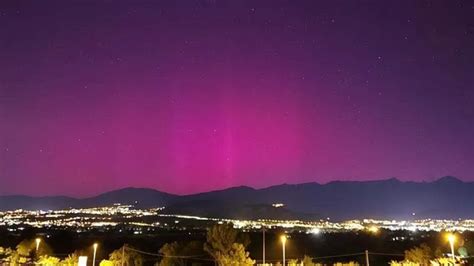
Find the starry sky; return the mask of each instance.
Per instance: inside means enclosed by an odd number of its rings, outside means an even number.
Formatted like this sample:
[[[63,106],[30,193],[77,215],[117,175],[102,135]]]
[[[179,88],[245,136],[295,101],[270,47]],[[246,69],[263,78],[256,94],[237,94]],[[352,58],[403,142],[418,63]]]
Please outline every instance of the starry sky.
[[[131,186],[153,188],[173,193],[186,194],[243,185],[259,188],[283,183],[328,182],[335,180],[370,180],[396,177],[401,180],[430,181],[448,174],[474,182],[474,1],[341,1],[230,1],[212,0],[190,1],[87,1],[0,1],[0,194],[55,195],[88,196],[114,189]]]

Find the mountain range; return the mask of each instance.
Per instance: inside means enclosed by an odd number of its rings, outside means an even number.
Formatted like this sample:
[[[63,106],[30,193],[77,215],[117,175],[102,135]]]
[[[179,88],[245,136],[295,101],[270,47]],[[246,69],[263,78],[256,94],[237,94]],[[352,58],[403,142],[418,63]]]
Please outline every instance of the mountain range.
[[[371,218],[386,219],[415,219],[428,218],[463,219],[474,218],[474,182],[464,182],[455,177],[447,176],[432,182],[404,182],[394,178],[374,181],[335,181],[324,184],[314,183],[292,184],[285,184],[259,189],[243,186],[189,195],[176,195],[146,188],[125,188],[82,199],[63,196],[35,197],[15,195],[9,196],[0,196],[0,211],[20,209],[39,210],[105,206],[117,203],[134,205],[138,208],[165,207],[164,212],[172,214],[180,214],[227,218],[250,219],[264,218],[283,219],[296,219],[309,220],[330,218],[336,220]],[[283,207],[273,207],[277,203],[282,203]]]

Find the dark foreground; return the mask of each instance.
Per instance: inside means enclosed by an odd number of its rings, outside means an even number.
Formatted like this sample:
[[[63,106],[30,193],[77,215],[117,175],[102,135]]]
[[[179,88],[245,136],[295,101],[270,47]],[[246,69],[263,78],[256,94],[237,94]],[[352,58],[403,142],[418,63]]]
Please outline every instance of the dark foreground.
[[[296,231],[276,229],[266,231],[266,262],[282,260],[282,245],[279,238],[284,232],[289,236],[286,246],[286,259],[302,259],[305,255],[314,258],[314,262],[327,263],[353,261],[365,264],[365,250],[369,251],[371,265],[386,265],[392,260],[402,260],[404,251],[424,243],[443,253],[450,253],[449,245],[441,232],[424,232],[390,231],[381,230],[377,232],[348,232],[309,234]],[[33,239],[39,236],[51,247],[53,256],[63,258],[76,251],[82,254],[91,256],[93,243],[100,243],[97,252],[97,260],[107,259],[112,251],[120,249],[125,243],[139,250],[151,253],[150,255],[143,254],[144,265],[152,265],[159,261],[159,257],[151,255],[157,253],[164,244],[177,241],[181,243],[196,241],[203,243],[206,241],[206,231],[201,229],[192,230],[158,230],[137,234],[130,230],[120,230],[103,232],[99,230],[79,232],[68,229],[47,229],[27,228],[13,232],[0,227],[0,246],[14,248],[24,239]],[[250,243],[247,247],[251,258],[258,262],[262,261],[262,232],[257,231],[243,232],[248,236]],[[459,234],[460,238],[455,249],[462,247],[469,255],[474,253],[474,233]],[[195,261],[203,265],[213,265],[210,257],[203,251],[203,256]]]

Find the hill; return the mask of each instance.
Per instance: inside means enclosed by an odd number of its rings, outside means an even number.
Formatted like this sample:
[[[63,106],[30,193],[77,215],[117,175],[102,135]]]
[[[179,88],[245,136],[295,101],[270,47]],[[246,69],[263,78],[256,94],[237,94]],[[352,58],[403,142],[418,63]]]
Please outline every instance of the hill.
[[[0,196],[0,210],[25,209],[56,209],[72,207],[89,207],[110,205],[114,203],[131,204],[141,208],[166,206],[165,212],[169,213],[245,219],[268,218],[295,219],[313,219],[329,217],[334,220],[365,218],[409,219],[418,218],[447,218],[451,219],[466,218],[474,218],[474,206],[470,203],[474,202],[474,182],[464,182],[454,177],[444,177],[432,182],[403,182],[394,178],[385,180],[371,181],[337,181],[324,184],[312,183],[296,184],[292,185],[286,184],[260,189],[256,189],[248,187],[238,187],[196,194],[182,196],[170,194],[151,189],[139,188],[127,188],[109,192],[91,198],[79,199],[59,196],[53,197]],[[275,203],[283,203],[284,207],[276,208],[271,205]]]

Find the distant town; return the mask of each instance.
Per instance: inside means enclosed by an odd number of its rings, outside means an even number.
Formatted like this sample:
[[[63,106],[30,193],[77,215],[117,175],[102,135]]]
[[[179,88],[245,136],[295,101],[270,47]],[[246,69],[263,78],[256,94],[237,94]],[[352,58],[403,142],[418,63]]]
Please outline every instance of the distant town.
[[[216,217],[205,217],[177,214],[160,214],[165,207],[160,208],[140,209],[130,205],[115,204],[111,206],[88,208],[75,208],[59,210],[17,210],[0,212],[0,226],[7,227],[9,231],[22,231],[25,225],[37,228],[66,228],[73,229],[79,232],[93,229],[110,230],[132,230],[134,234],[140,234],[157,229],[176,229],[180,230],[199,229],[204,229],[215,223],[232,223],[235,228],[243,230],[259,230],[263,228],[279,228],[315,234],[326,232],[369,231],[375,233],[381,229],[396,231],[400,230],[415,231],[454,231],[459,232],[474,231],[474,220],[445,220],[437,219],[405,220],[384,220],[370,219],[339,221],[333,221],[329,218],[322,220],[313,221],[265,219],[251,220],[228,219]],[[282,207],[283,203],[276,203],[272,206],[276,208]]]

